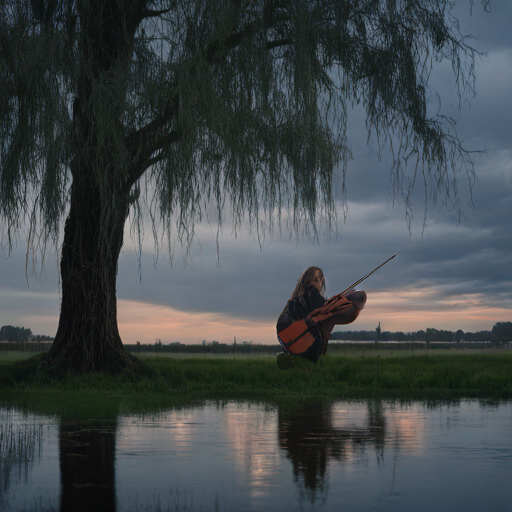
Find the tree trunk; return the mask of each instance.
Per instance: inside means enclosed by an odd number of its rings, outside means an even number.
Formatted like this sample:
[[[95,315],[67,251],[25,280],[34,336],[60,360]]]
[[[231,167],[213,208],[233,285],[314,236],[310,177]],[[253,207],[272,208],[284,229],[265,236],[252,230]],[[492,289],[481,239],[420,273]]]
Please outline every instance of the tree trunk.
[[[124,103],[118,100],[126,95],[126,79],[133,40],[125,36],[129,4],[101,1],[79,4],[83,37],[79,46],[80,64],[77,79],[77,94],[73,103],[73,124],[71,132],[72,156],[70,167],[72,179],[70,210],[65,226],[61,260],[61,306],[58,330],[52,347],[46,356],[46,365],[55,370],[84,372],[104,370],[116,370],[132,365],[132,360],[123,347],[117,325],[116,277],[125,224],[129,208],[131,181],[126,177],[131,163],[125,143],[122,121]]]
[[[129,193],[104,182],[100,185],[94,178],[94,172],[75,172],[71,193],[71,205],[69,215],[66,221],[61,261],[61,275],[62,297],[59,325],[53,345],[46,357],[46,366],[55,370],[84,372],[103,370],[116,370],[131,365],[131,360],[121,342],[117,324],[116,280],[118,260],[123,241],[123,232],[128,210]]]
[[[59,430],[59,439],[61,487],[60,512],[115,512],[116,508],[115,487],[115,453],[117,421],[107,422],[96,425],[89,422],[66,422],[62,421]]]

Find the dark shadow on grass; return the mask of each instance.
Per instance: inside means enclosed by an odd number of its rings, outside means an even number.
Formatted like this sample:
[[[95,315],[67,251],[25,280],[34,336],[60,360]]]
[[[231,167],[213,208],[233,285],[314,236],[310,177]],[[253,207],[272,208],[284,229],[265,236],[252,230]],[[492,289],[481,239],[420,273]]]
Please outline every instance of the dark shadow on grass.
[[[69,379],[77,376],[79,374],[72,372],[64,372],[44,366],[46,351],[29,358],[21,361],[8,362],[0,365],[0,388],[5,389],[11,389],[21,384],[51,385],[53,383],[62,383]],[[94,372],[90,373],[106,373],[113,377],[120,377],[124,380],[132,382],[136,382],[140,380],[156,377],[157,372],[138,358],[128,353],[128,357],[131,363],[127,368],[119,369],[114,368],[110,371]]]

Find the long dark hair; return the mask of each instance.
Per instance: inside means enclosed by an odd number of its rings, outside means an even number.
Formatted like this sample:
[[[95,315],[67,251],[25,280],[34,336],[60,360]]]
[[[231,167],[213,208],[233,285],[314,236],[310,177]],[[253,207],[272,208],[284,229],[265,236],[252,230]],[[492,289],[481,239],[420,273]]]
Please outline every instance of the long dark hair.
[[[317,271],[320,271],[322,277],[323,277],[323,273],[321,269],[317,267],[313,266],[306,269],[301,276],[297,282],[296,286],[290,298],[290,300],[300,296],[304,294],[312,283],[316,276]],[[324,280],[322,288],[325,293],[325,282]]]

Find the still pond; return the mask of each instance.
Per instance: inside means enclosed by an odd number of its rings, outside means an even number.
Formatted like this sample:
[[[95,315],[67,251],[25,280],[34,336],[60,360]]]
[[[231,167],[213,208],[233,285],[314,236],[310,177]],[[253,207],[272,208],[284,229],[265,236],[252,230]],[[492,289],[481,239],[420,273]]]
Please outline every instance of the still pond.
[[[75,421],[54,416],[43,416],[12,405],[0,404],[0,511],[181,511],[361,511],[512,512],[512,401],[494,402],[471,400],[444,402],[369,400],[348,400],[322,403],[300,402],[284,405],[243,401],[209,402],[143,415],[117,413],[107,421]]]

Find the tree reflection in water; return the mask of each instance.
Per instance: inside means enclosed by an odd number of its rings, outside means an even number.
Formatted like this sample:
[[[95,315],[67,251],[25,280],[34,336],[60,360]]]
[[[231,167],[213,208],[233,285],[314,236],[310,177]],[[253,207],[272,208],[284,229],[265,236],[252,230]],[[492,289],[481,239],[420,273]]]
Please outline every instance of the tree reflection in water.
[[[328,491],[327,468],[329,460],[333,459],[341,462],[347,459],[354,449],[360,449],[370,445],[375,447],[378,461],[382,461],[386,432],[386,423],[381,402],[367,400],[368,412],[365,425],[361,427],[340,427],[334,426],[333,415],[333,404],[322,402],[308,402],[290,407],[280,405],[278,415],[278,431],[279,445],[285,452],[293,467],[294,478],[298,485],[301,495],[313,504],[320,495],[324,500]]]
[[[43,433],[43,425],[39,422],[34,421],[33,417],[20,412],[14,408],[0,408],[0,510],[4,499],[4,495],[12,483],[23,479],[27,480],[33,463],[41,457]]]
[[[109,420],[97,424],[86,422],[61,422],[59,433],[60,463],[61,477],[61,512],[101,511],[110,512],[115,511],[115,472],[114,468],[115,452],[115,441],[117,421]]]

